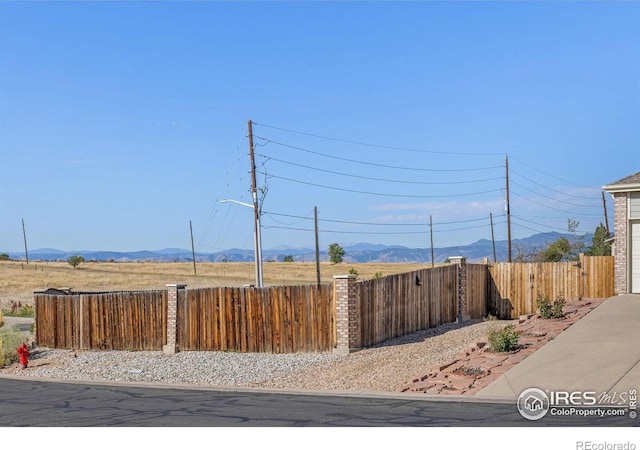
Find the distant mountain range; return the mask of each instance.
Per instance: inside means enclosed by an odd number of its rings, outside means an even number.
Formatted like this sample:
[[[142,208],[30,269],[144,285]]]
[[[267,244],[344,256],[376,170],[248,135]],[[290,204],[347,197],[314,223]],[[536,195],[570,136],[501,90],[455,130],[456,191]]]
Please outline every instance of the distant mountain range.
[[[176,248],[170,248],[153,251],[118,252],[110,251],[65,251],[48,248],[29,250],[29,260],[58,261],[66,261],[71,255],[81,255],[87,260],[125,262],[139,261],[160,262],[183,262],[192,261],[192,251]],[[413,248],[402,246],[388,246],[379,244],[360,243],[352,245],[344,245],[345,254],[343,262],[358,263],[421,263],[431,262],[432,248]],[[464,256],[471,262],[481,261],[485,258],[493,262],[493,245],[491,240],[482,239],[469,245],[433,248],[434,262],[443,262],[453,256]],[[519,253],[531,253],[539,250],[563,236],[571,240],[576,239],[573,234],[551,232],[537,234],[521,239],[512,240],[512,258],[516,258]],[[211,253],[196,253],[196,262],[251,262],[255,260],[254,251],[242,249],[229,249],[224,251]],[[307,262],[315,262],[315,248],[291,248],[281,246],[270,250],[263,250],[263,261],[282,261],[285,256],[292,256],[294,261]],[[495,241],[495,253],[498,261],[506,261],[508,257],[508,241]],[[11,259],[24,259],[24,253],[8,252]],[[327,249],[320,251],[320,260],[328,261]],[[592,235],[588,234],[583,238],[586,245],[590,245]]]

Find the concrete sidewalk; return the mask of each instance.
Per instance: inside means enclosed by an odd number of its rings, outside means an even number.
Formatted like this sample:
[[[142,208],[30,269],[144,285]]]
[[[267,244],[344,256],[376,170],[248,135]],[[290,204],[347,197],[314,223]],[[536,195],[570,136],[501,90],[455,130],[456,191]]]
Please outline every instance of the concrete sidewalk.
[[[511,400],[515,402],[522,391],[529,388],[538,388],[543,390],[588,391],[618,393],[632,389],[640,389],[640,294],[625,294],[608,299],[557,337],[532,354],[475,395],[475,400]]]

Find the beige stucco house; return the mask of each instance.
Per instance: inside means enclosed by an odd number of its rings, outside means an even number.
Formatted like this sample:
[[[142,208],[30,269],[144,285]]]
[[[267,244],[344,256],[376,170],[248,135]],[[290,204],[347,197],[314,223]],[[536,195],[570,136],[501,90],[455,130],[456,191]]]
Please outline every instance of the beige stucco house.
[[[612,194],[614,203],[614,230],[615,244],[613,248],[613,255],[615,259],[615,289],[617,294],[632,293],[640,293],[640,172],[639,172],[607,185],[602,189]]]

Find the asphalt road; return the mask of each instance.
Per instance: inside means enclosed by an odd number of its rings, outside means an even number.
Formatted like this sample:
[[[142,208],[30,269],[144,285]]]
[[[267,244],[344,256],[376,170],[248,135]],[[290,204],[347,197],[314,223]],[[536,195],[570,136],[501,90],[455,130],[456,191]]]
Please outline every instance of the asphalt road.
[[[0,378],[0,426],[11,427],[269,427],[460,427],[589,426],[628,426],[638,423],[625,417],[603,419],[590,417],[545,417],[537,422],[523,419],[512,404],[445,401],[431,401],[391,398],[321,396],[244,392],[226,392],[207,390],[80,384],[34,381]]]
[[[3,320],[5,325],[15,325],[19,331],[26,332],[30,331],[31,326],[34,324],[34,319],[30,318],[16,317],[4,316]]]

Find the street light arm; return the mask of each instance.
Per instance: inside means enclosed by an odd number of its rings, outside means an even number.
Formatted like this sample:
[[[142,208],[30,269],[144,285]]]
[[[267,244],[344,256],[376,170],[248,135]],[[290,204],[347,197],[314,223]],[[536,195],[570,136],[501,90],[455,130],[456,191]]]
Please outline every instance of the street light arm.
[[[249,208],[254,209],[254,205],[253,205],[235,200],[226,199],[218,201],[221,203],[233,203],[238,204],[242,206],[249,207]]]
[[[220,201],[220,203],[233,203],[250,208],[254,210],[255,224],[255,248],[256,270],[256,283],[258,287],[263,287],[263,279],[262,256],[261,230],[260,221],[260,213],[258,210],[257,202],[253,205],[235,200],[225,199]]]

